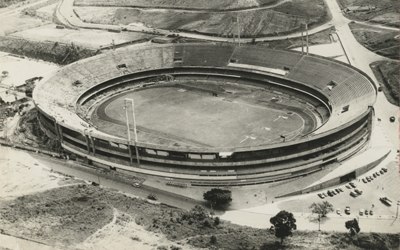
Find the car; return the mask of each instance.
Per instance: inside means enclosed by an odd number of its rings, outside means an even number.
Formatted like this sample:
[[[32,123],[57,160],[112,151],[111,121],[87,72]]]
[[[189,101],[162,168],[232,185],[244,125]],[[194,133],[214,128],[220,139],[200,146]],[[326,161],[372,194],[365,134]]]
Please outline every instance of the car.
[[[362,178],[362,181],[365,183],[369,182],[367,181],[366,178]]]
[[[364,192],[362,191],[357,189],[353,189],[355,190],[353,191],[359,195],[360,195]]]
[[[342,188],[338,188],[338,189],[340,192],[344,192]]]
[[[394,116],[392,116],[389,118],[390,122],[395,122],[395,120],[396,120]]]
[[[362,216],[364,213],[364,209],[360,209],[359,211],[359,215]]]
[[[378,176],[380,176],[379,172],[374,173]]]
[[[340,215],[343,213],[341,213],[341,209],[337,209],[336,212],[339,216]]]
[[[379,86],[378,88],[378,92],[381,92],[382,90],[382,86]]]
[[[344,186],[348,189],[349,189],[353,188],[349,185],[346,185]]]
[[[132,186],[137,188],[141,187],[141,184],[137,182],[133,182],[135,183],[132,183]]]
[[[373,210],[370,210],[369,213],[369,215],[373,215]]]
[[[364,214],[367,215],[368,215],[368,210],[366,210],[368,209],[364,210]]]
[[[324,197],[325,198],[329,196],[325,193],[321,193]]]
[[[352,188],[356,188],[356,185],[352,182],[349,183],[349,184]]]
[[[338,195],[340,192],[340,191],[337,187],[335,190]]]
[[[354,198],[358,196],[359,194],[356,193],[352,191],[350,192],[350,196],[354,197]]]
[[[389,198],[385,197],[381,197],[379,200],[383,203],[388,206],[391,206],[392,204],[392,202]]]
[[[383,175],[385,172],[382,170],[378,171],[381,172],[379,173]]]
[[[335,190],[331,190],[332,194],[335,195],[337,194]]]
[[[322,199],[326,198],[324,197],[323,194],[319,193],[318,196]]]
[[[387,168],[380,168],[386,173],[388,171]]]
[[[333,191],[328,190],[327,194],[329,194],[327,195],[331,197],[335,195],[331,192]]]
[[[350,210],[350,206],[346,206],[345,211],[345,212],[348,216],[351,212]]]
[[[369,175],[367,178],[366,176],[367,181],[370,182],[372,181],[372,179]]]
[[[376,178],[377,177],[376,173],[373,173],[373,177]]]

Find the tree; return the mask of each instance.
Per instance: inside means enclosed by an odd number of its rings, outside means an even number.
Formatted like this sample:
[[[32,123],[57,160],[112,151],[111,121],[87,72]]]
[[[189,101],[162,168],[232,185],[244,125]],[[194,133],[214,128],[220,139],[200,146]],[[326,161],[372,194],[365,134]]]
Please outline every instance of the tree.
[[[231,195],[231,191],[229,190],[224,190],[216,188],[214,188],[204,193],[203,196],[204,200],[210,202],[211,206],[218,207],[222,207],[220,206],[226,205],[232,201]]]
[[[326,201],[325,201],[321,203],[315,203],[311,204],[310,208],[313,214],[317,214],[318,216],[319,229],[320,231],[320,226],[321,218],[327,217],[326,216],[327,214],[334,211],[333,206],[332,204]]]
[[[281,239],[281,245],[283,244],[283,240],[288,236],[292,236],[292,231],[297,229],[296,223],[296,219],[294,218],[293,214],[284,210],[282,210],[275,216],[270,219],[270,223],[274,226],[275,236]]]
[[[353,236],[360,232],[360,228],[357,220],[355,219],[351,220],[345,222],[345,226],[348,230],[349,229],[351,236]]]

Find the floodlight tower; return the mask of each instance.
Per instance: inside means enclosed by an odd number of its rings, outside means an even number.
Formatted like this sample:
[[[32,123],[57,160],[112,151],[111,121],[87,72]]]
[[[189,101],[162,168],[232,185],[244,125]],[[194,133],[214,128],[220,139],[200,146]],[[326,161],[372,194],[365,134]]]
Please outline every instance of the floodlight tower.
[[[140,166],[139,151],[138,153],[137,142],[137,133],[136,122],[134,104],[134,100],[130,98],[125,98],[124,109],[125,109],[126,119],[127,130],[128,138],[128,146],[130,150],[131,139],[130,130],[129,118],[128,111],[128,103],[131,103],[132,109],[133,122],[134,138],[134,144],[137,162],[138,166]]]

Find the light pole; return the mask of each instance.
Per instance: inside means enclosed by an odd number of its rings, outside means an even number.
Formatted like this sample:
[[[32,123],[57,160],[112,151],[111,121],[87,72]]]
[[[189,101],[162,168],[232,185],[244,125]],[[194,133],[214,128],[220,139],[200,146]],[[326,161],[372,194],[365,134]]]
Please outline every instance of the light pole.
[[[125,109],[126,119],[128,138],[128,146],[130,146],[131,140],[130,131],[129,120],[128,111],[128,107],[127,103],[130,102],[132,106],[133,125],[134,135],[134,144],[137,162],[138,166],[140,166],[139,151],[138,153],[137,142],[137,135],[136,122],[134,106],[134,100],[130,98],[125,98]]]

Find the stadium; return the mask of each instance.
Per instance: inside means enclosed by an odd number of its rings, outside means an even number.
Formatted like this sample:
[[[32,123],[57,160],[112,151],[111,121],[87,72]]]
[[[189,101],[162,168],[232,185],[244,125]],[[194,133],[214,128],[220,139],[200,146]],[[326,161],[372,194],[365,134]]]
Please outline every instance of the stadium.
[[[371,79],[356,68],[332,59],[293,51],[274,50],[259,46],[203,43],[157,44],[121,48],[65,66],[44,80],[34,89],[33,98],[38,109],[41,128],[51,137],[59,140],[64,150],[69,154],[85,160],[91,164],[135,173],[190,181],[192,186],[250,185],[290,179],[314,173],[333,163],[343,162],[365,148],[370,138],[374,111],[372,107],[376,98],[377,91]]]

